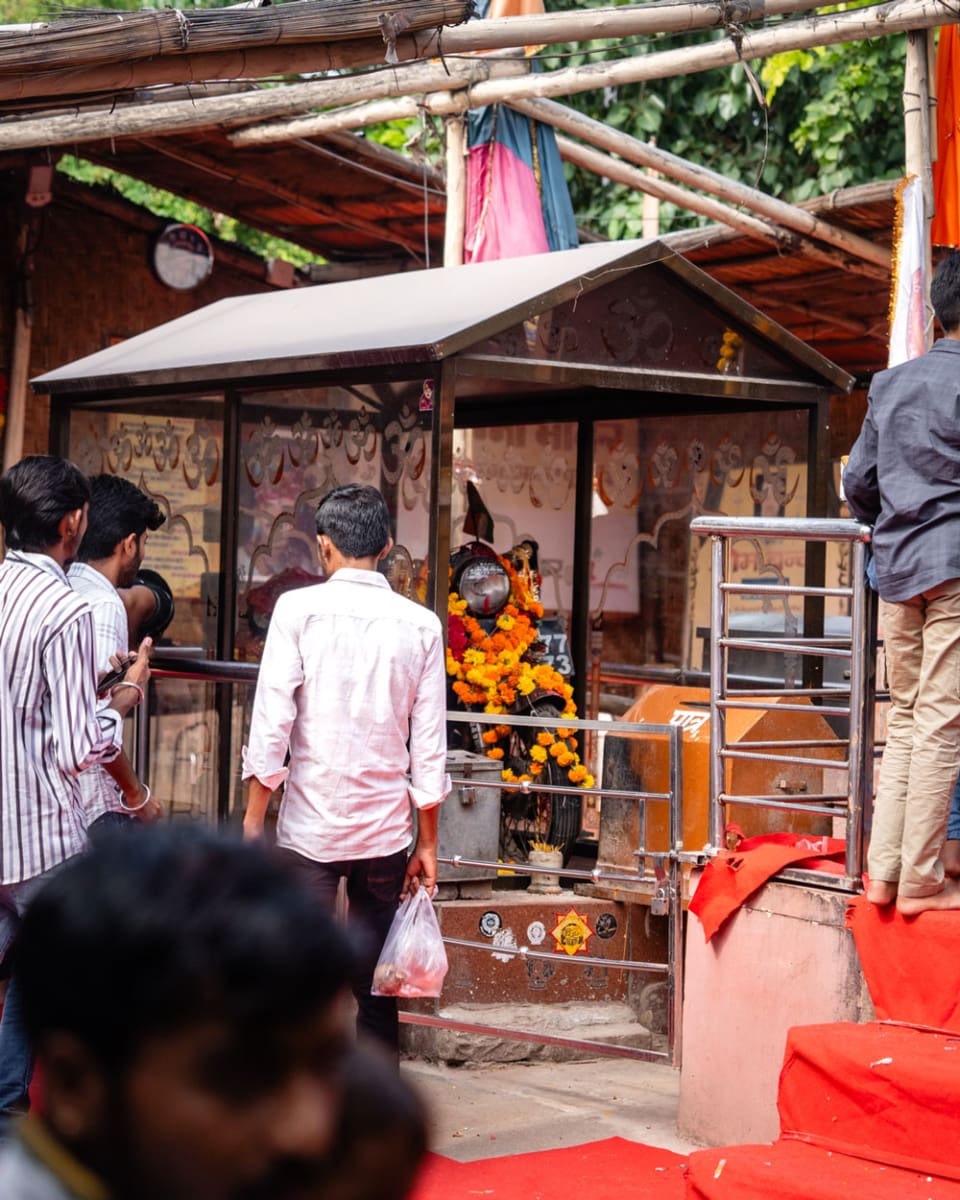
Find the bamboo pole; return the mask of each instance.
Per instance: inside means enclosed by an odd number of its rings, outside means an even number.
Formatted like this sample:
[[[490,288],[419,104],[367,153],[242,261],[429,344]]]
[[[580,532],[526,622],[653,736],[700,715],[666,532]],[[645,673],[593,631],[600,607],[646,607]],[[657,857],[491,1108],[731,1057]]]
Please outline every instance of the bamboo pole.
[[[942,9],[938,0],[891,0],[883,4],[805,20],[785,22],[772,29],[744,34],[741,42],[728,38],[697,46],[641,55],[611,63],[594,64],[533,74],[521,79],[488,81],[470,86],[469,107],[479,107],[494,103],[515,104],[518,100],[564,96],[603,87],[614,87],[727,66],[742,60],[765,57],[785,51],[860,40],[903,31],[960,22],[960,14]],[[329,129],[346,128],[338,114],[332,113],[249,127],[229,135],[236,145],[264,144],[299,137],[321,136]],[[352,113],[353,128],[388,119],[389,106],[385,104],[368,114],[359,108]],[[447,105],[426,96],[422,102],[428,111],[440,115],[461,110],[466,100],[458,94]],[[407,105],[397,103],[397,115],[407,115]]]
[[[712,194],[734,205],[742,205],[756,215],[838,248],[851,255],[889,271],[892,257],[888,249],[852,232],[824,221],[813,213],[768,195],[757,189],[734,181],[721,174],[619,131],[553,101],[535,100],[514,103],[515,110],[586,140],[635,164],[657,170],[684,184]]]
[[[751,216],[712,198],[704,196],[660,179],[654,179],[642,170],[594,149],[560,136],[557,141],[562,157],[573,164],[650,194],[721,223],[741,233],[803,254],[807,257],[839,266],[848,271],[886,280],[889,274],[870,264],[851,258],[845,254],[817,244],[771,221]]]
[[[390,68],[355,76],[339,77],[227,96],[133,106],[116,112],[82,113],[0,124],[0,150],[78,143],[126,136],[155,135],[187,129],[208,128],[243,120],[273,117],[315,106],[320,107],[396,95],[405,87],[414,93],[465,88],[477,81],[529,74],[529,63],[521,57],[507,59],[490,57],[436,64],[415,64],[402,69]]]
[[[467,148],[465,120],[459,116],[452,116],[445,119],[446,152],[446,204],[443,266],[457,266],[463,263],[464,240],[466,219],[466,160]]]
[[[930,125],[931,98],[930,93],[929,63],[930,59],[927,30],[908,31],[903,93],[905,144],[905,174],[918,177],[922,190],[924,245],[923,249],[924,327],[924,348],[929,349],[933,341],[933,312],[930,302],[930,288],[932,269],[931,231],[934,203]]]
[[[394,45],[400,63],[422,58],[596,39],[633,37],[720,27],[727,21],[740,25],[774,16],[813,11],[819,6],[810,0],[662,0],[616,8],[475,21],[462,25],[401,34]],[[85,69],[71,62],[58,69],[22,72],[0,81],[0,100],[7,101],[42,96],[106,93],[165,84],[196,83],[214,79],[256,79],[374,66],[385,61],[382,37],[310,44],[253,48],[242,42],[216,52],[170,54],[161,58],[109,63]]]

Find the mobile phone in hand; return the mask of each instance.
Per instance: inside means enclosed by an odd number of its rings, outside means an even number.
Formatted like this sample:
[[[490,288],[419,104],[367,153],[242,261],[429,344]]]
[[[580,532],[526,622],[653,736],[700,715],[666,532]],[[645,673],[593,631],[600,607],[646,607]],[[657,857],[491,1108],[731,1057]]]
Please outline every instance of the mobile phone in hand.
[[[135,654],[131,654],[121,663],[120,667],[107,673],[98,683],[97,688],[97,696],[104,696],[110,689],[123,680],[129,669],[136,660],[137,656]]]

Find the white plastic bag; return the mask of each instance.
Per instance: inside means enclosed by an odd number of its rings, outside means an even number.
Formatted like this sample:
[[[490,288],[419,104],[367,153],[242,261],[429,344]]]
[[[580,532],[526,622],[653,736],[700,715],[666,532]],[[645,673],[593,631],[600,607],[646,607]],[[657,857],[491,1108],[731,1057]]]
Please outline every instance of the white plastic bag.
[[[375,969],[371,991],[373,995],[402,997],[439,996],[448,967],[448,960],[431,898],[422,886],[402,900],[393,920]]]

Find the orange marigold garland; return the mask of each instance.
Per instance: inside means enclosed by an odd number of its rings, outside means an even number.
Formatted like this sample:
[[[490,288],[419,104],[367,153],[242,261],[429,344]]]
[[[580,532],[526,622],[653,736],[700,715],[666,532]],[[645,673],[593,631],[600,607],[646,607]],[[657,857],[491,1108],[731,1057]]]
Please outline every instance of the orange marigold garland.
[[[572,688],[560,673],[548,664],[529,660],[528,655],[539,638],[539,622],[544,612],[528,581],[522,577],[508,560],[498,556],[511,581],[510,597],[489,634],[467,610],[467,602],[452,590],[448,599],[448,645],[445,664],[454,692],[467,707],[480,707],[489,714],[509,712],[519,696],[529,696],[535,689],[555,693],[565,701],[561,716],[574,717],[576,713]],[[550,757],[566,770],[570,782],[589,789],[595,782],[577,755],[574,730],[560,728],[554,733],[542,730],[528,751],[529,759],[524,772],[518,775],[509,766],[501,772],[506,782],[532,780],[541,774]],[[488,727],[482,736],[487,756],[501,761],[512,729],[504,724]]]

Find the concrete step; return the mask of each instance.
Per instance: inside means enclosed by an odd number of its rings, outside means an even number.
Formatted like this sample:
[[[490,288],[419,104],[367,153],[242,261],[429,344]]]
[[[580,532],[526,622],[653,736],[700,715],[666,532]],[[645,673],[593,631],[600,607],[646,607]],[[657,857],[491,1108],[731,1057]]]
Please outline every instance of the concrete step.
[[[468,1032],[454,1028],[408,1025],[401,1026],[403,1054],[408,1057],[455,1064],[580,1061],[596,1057],[596,1052],[545,1042],[515,1039],[500,1031],[514,1030],[550,1038],[561,1037],[641,1049],[665,1049],[647,1027],[639,1023],[628,1005],[608,1002],[570,1002],[545,1004],[455,1004],[440,1008],[436,1015],[443,1019],[491,1028],[491,1034]]]

